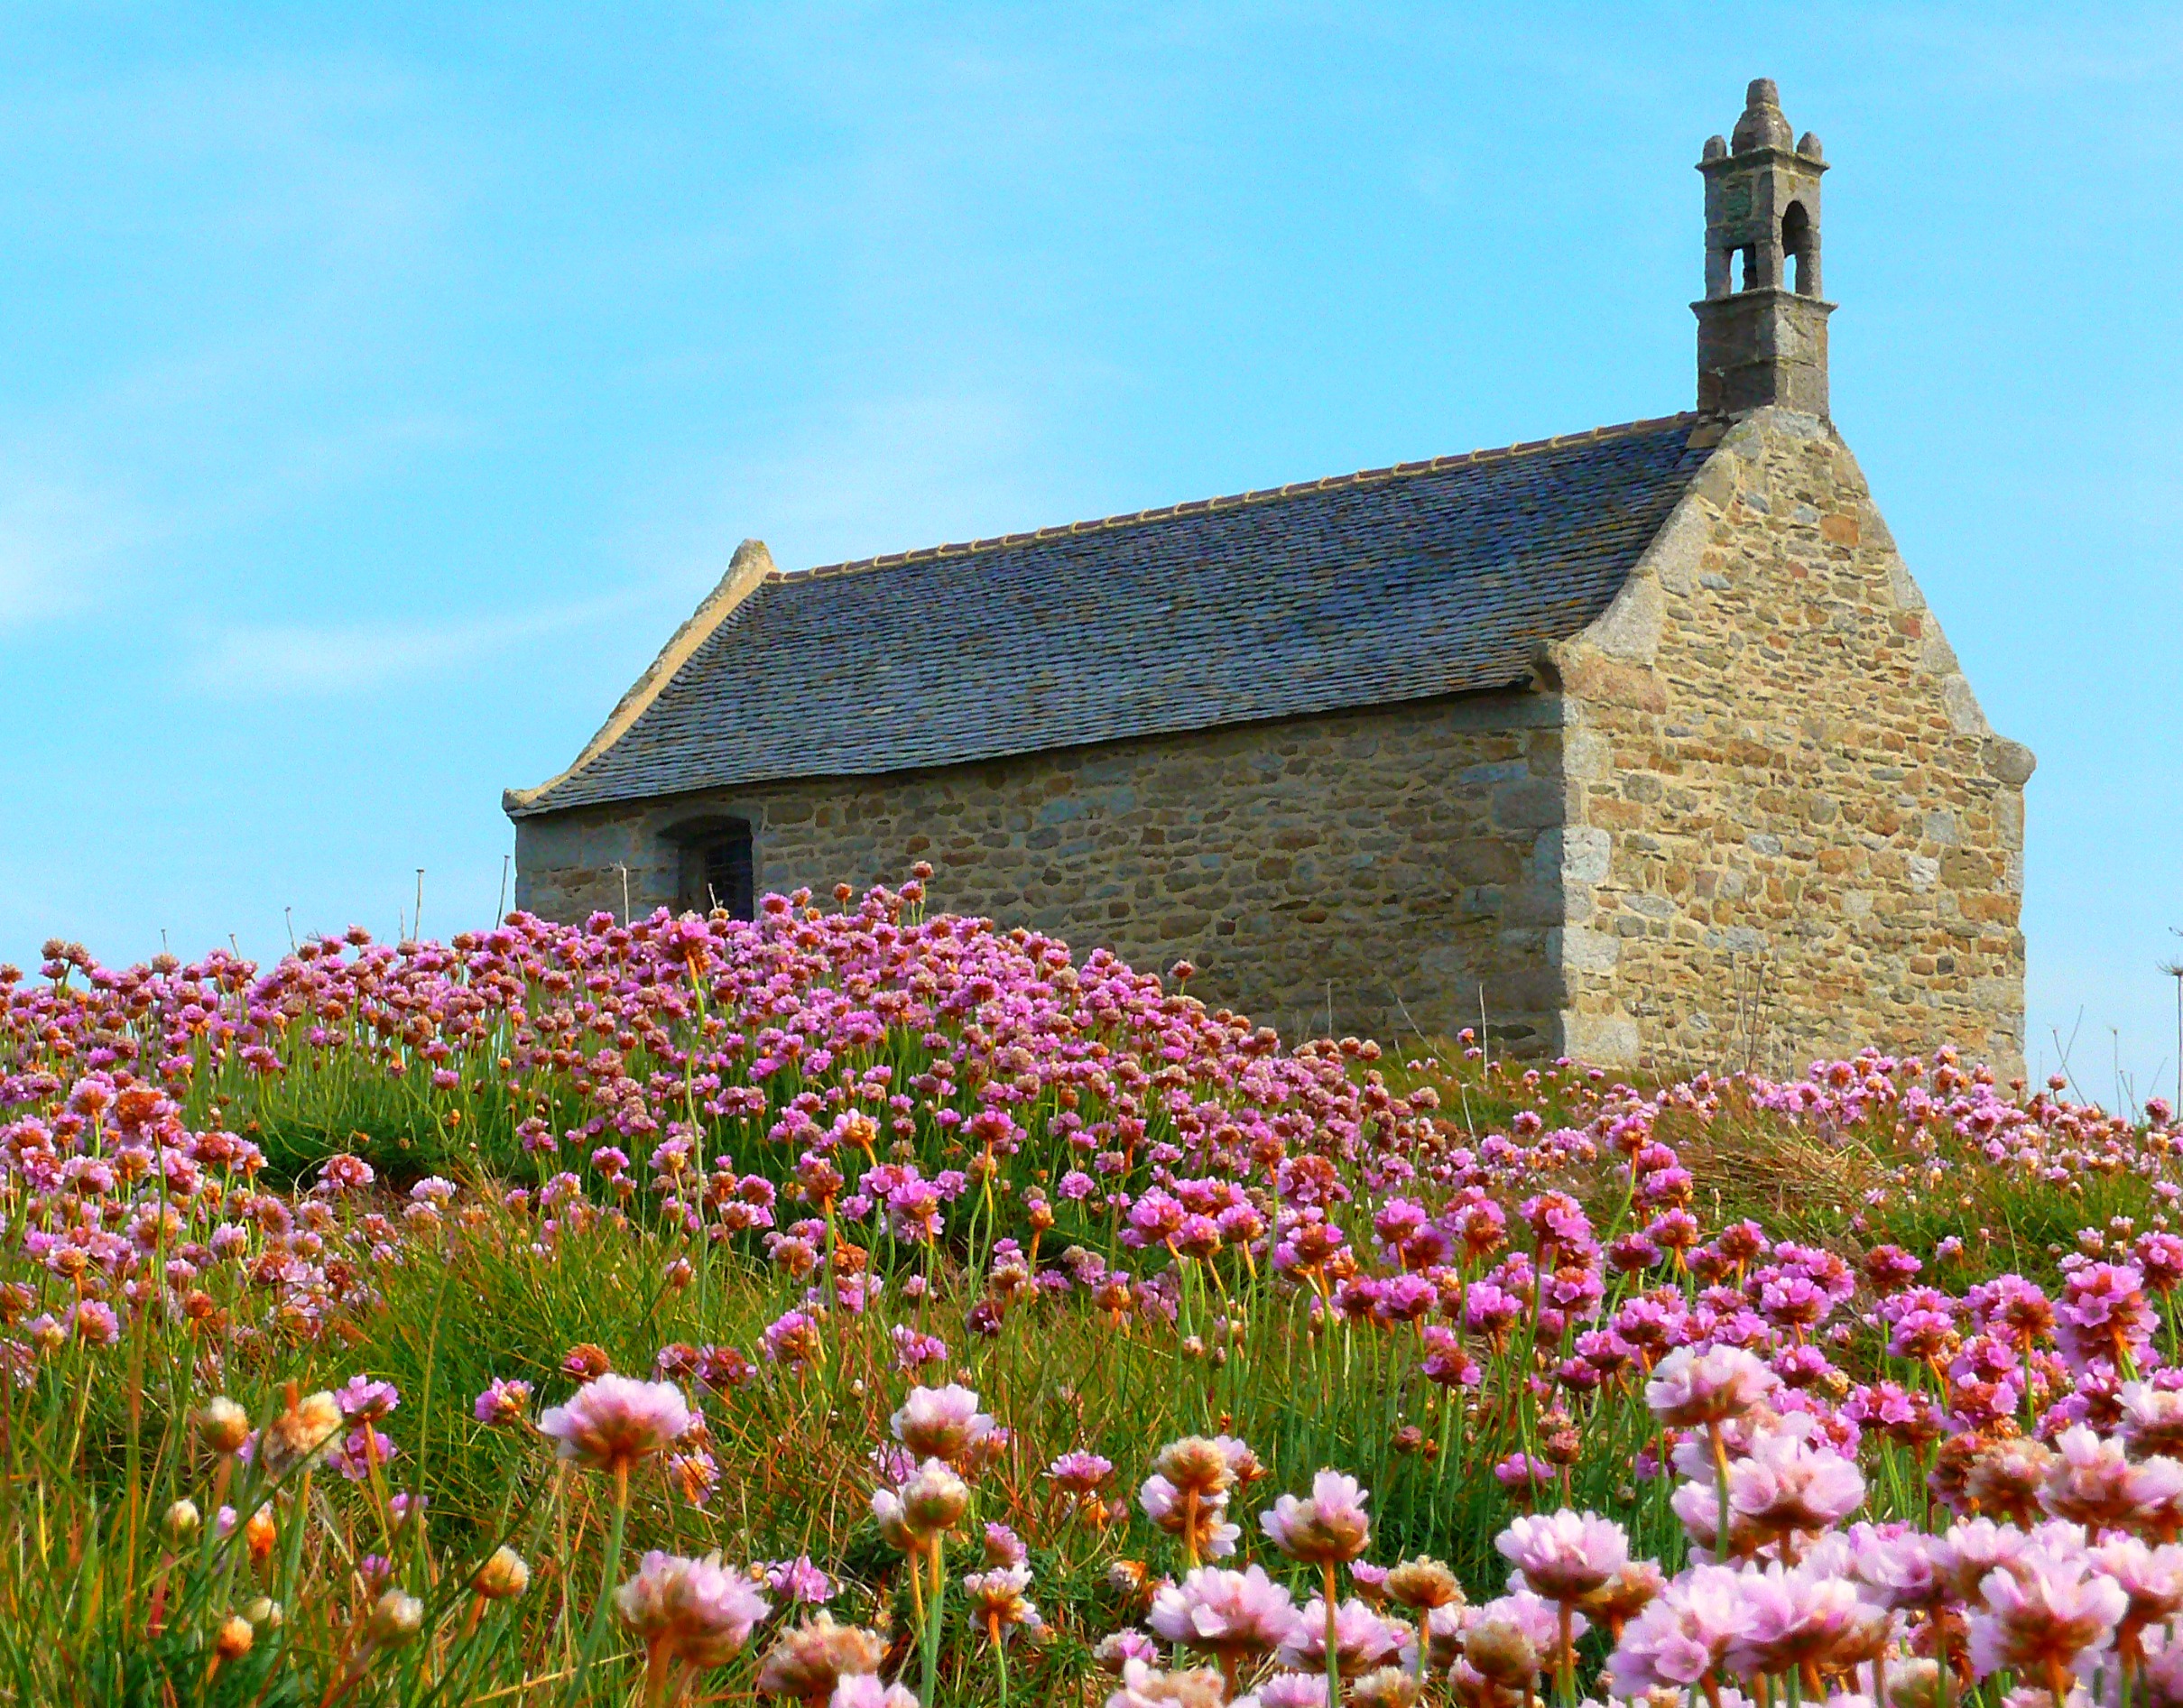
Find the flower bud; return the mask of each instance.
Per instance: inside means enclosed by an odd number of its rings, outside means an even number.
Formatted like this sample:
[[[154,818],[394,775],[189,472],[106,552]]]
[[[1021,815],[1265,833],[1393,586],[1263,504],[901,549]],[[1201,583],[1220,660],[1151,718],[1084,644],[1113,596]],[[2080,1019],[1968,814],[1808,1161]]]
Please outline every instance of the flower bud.
[[[166,1511],[163,1520],[163,1528],[171,1545],[178,1549],[187,1547],[195,1542],[201,1531],[201,1513],[193,1501],[185,1498],[175,1500]]]
[[[217,1655],[222,1662],[236,1660],[248,1653],[254,1645],[255,1635],[254,1628],[245,1617],[231,1614],[220,1623],[215,1634],[214,1648]]]
[[[511,1599],[523,1593],[530,1583],[530,1566],[512,1547],[503,1545],[480,1566],[473,1577],[471,1586],[477,1594],[495,1601]]]
[[[1384,1585],[1388,1596],[1400,1605],[1415,1610],[1424,1611],[1463,1602],[1463,1590],[1452,1571],[1445,1564],[1425,1556],[1404,1561],[1389,1571]]]
[[[390,1588],[378,1598],[366,1620],[364,1640],[374,1648],[393,1648],[402,1646],[416,1635],[421,1625],[423,1613],[422,1602],[397,1589]]]
[[[265,1596],[254,1598],[245,1605],[244,1615],[255,1628],[279,1630],[284,1621],[284,1613],[281,1604]]]
[[[1465,1654],[1473,1667],[1488,1680],[1512,1691],[1528,1688],[1540,1671],[1540,1656],[1528,1636],[1512,1622],[1500,1618],[1485,1618],[1472,1626],[1465,1640]]]
[[[236,1402],[223,1396],[211,1399],[196,1413],[195,1423],[199,1440],[208,1450],[220,1454],[231,1454],[239,1450],[248,1437],[251,1424],[247,1414]]]

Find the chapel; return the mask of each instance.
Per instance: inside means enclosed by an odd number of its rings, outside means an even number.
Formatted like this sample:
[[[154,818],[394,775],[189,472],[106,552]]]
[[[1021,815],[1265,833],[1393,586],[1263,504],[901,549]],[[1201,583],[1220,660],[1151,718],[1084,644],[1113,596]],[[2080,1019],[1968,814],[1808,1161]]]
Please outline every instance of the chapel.
[[[1291,1032],[1371,1033],[1392,1044],[1483,1026],[1491,1050],[1658,1072],[1702,1065],[1795,1073],[1821,1052],[1955,1045],[2008,1076],[2022,1073],[2024,943],[2019,927],[2028,749],[1992,730],[1830,415],[1818,138],[1793,135],[1771,80],[1755,81],[1731,136],[1707,141],[1695,408],[1657,418],[1014,534],[784,573],[754,539],[562,774],[504,798],[516,831],[517,904],[557,919],[666,906],[750,915],[763,893],[894,882],[930,861],[931,905],[1115,950],[1142,968],[1192,963],[1191,994]]]

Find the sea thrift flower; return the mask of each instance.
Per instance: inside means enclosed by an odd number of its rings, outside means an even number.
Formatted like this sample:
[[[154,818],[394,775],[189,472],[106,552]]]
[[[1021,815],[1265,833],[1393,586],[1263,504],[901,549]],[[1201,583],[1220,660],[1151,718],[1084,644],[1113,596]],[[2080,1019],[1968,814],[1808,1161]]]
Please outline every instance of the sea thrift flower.
[[[1019,1565],[998,1566],[982,1573],[968,1574],[962,1580],[973,1620],[986,1631],[990,1639],[997,1642],[1007,1629],[1019,1625],[1036,1630],[1041,1624],[1037,1609],[1024,1595],[1031,1579],[1028,1566]]]
[[[830,1697],[844,1678],[876,1673],[885,1656],[885,1644],[876,1634],[863,1628],[840,1624],[828,1612],[820,1611],[793,1629],[782,1633],[764,1655],[754,1686],[760,1694],[789,1697],[801,1703]]]
[[[1732,1567],[1699,1564],[1667,1583],[1659,1595],[1625,1629],[1607,1664],[1612,1693],[1618,1698],[1638,1698],[1654,1690],[1679,1692],[1697,1683],[1723,1663],[1731,1644],[1742,1638],[1753,1620],[1753,1611],[1743,1599],[1743,1574]]]
[[[1969,1648],[1973,1666],[1981,1677],[2005,1668],[2044,1681],[2058,1698],[2067,1693],[2066,1678],[2080,1653],[2106,1646],[2129,1607],[2129,1593],[2081,1555],[2065,1555],[2034,1545],[2018,1555],[2006,1569],[1990,1572],[1980,1587],[1984,1611],[1974,1611],[1969,1621]]]
[[[1163,1586],[1155,1596],[1148,1621],[1154,1632],[1170,1644],[1181,1644],[1227,1661],[1245,1660],[1274,1650],[1290,1637],[1299,1616],[1288,1589],[1274,1583],[1254,1564],[1241,1571],[1203,1566],[1188,1573],[1180,1583]]]
[[[1105,1708],[1221,1708],[1228,1697],[1222,1676],[1216,1672],[1198,1669],[1161,1672],[1142,1660],[1132,1657],[1124,1662],[1121,1687],[1106,1696]]]
[[[889,1542],[906,1553],[917,1551],[954,1527],[969,1506],[969,1489],[948,1464],[937,1459],[929,1459],[896,1490],[879,1490],[872,1496],[872,1510]]]
[[[904,1404],[890,1418],[892,1432],[908,1451],[920,1458],[937,1458],[958,1463],[993,1431],[994,1418],[979,1410],[976,1392],[954,1383],[939,1389],[912,1388]]]
[[[1744,1678],[1789,1672],[1827,1655],[1854,1634],[1863,1635],[1866,1620],[1879,1613],[1860,1600],[1855,1582],[1845,1578],[1773,1565],[1744,1574],[1739,1585],[1745,1610],[1741,1628],[1729,1644],[1724,1662],[1727,1671]]]
[[[546,1408],[539,1419],[539,1432],[557,1441],[557,1457],[591,1468],[624,1474],[639,1461],[662,1451],[689,1430],[692,1418],[680,1390],[671,1384],[646,1382],[609,1373],[584,1386],[566,1405]]]
[[[1777,1379],[1758,1358],[1738,1347],[1716,1346],[1702,1353],[1689,1347],[1678,1347],[1660,1361],[1646,1386],[1644,1399],[1660,1424],[1671,1427],[1716,1424],[1742,1416],[1777,1386]]]
[[[216,1397],[199,1409],[193,1420],[200,1442],[211,1452],[224,1455],[237,1453],[248,1439],[251,1432],[248,1414],[236,1402],[225,1397]]]
[[[1363,1508],[1369,1497],[1355,1480],[1328,1469],[1316,1474],[1311,1496],[1302,1499],[1284,1493],[1261,1518],[1262,1528],[1283,1553],[1306,1564],[1339,1565],[1362,1554],[1369,1539],[1369,1520]]]
[[[503,1545],[495,1551],[472,1576],[471,1588],[478,1594],[491,1600],[513,1599],[523,1594],[529,1585],[531,1567],[512,1547]]]
[[[480,1392],[473,1405],[473,1415],[479,1423],[495,1426],[510,1426],[522,1423],[527,1418],[532,1394],[531,1384],[518,1380],[495,1379]]]
[[[698,1560],[650,1550],[643,1556],[639,1573],[615,1591],[614,1604],[616,1616],[655,1656],[702,1668],[722,1665],[743,1648],[755,1625],[771,1609],[746,1576],[723,1569],[717,1553]]]
[[[826,1708],[920,1708],[916,1695],[901,1685],[884,1685],[875,1675],[859,1674],[842,1676],[826,1702]]]
[[[290,1402],[264,1430],[258,1445],[259,1459],[269,1474],[279,1477],[310,1460],[335,1439],[342,1426],[341,1411],[332,1393],[322,1391]]]
[[[1595,1514],[1564,1509],[1550,1515],[1529,1515],[1517,1518],[1495,1538],[1496,1550],[1516,1568],[1527,1588],[1546,1600],[1572,1604],[1603,1586],[1628,1560],[1627,1535],[1620,1525]]]
[[[1339,1670],[1346,1678],[1396,1658],[1413,1635],[1406,1625],[1384,1619],[1360,1599],[1353,1598],[1338,1604],[1330,1621],[1327,1602],[1316,1597],[1305,1605],[1278,1652],[1280,1664],[1293,1670],[1319,1673],[1326,1672],[1327,1639],[1331,1623]]]

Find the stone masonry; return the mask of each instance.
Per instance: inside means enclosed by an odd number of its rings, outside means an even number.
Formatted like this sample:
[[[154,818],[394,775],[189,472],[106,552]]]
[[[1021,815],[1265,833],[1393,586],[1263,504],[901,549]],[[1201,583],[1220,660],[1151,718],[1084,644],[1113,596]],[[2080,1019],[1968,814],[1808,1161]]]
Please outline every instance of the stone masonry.
[[[1546,950],[1563,917],[1559,699],[1549,694],[1467,696],[850,781],[801,782],[676,798],[632,812],[607,808],[518,823],[519,901],[556,918],[624,909],[623,867],[631,907],[643,911],[676,899],[676,851],[663,833],[688,817],[728,813],[753,824],[759,887],[778,891],[902,882],[913,861],[932,861],[931,903],[1059,935],[1081,949],[1102,945],[1151,969],[1186,957],[1202,970],[1191,991],[1285,1027],[1397,1035],[1450,1033],[1487,1011],[1493,1037],[1535,1054],[1557,1035],[1563,992]]]
[[[1563,1048],[1589,1057],[1663,1067],[1724,1063],[1800,1070],[1802,1057],[1872,1044],[1908,1052],[1948,1040],[2012,1073],[2021,1071],[2023,787],[2034,762],[2027,748],[1994,734],[1900,556],[1849,448],[1816,416],[1768,408],[1730,426],[1680,507],[1609,612],[1552,654],[1566,695],[1568,813],[1564,937],[1557,949],[1571,986]]]

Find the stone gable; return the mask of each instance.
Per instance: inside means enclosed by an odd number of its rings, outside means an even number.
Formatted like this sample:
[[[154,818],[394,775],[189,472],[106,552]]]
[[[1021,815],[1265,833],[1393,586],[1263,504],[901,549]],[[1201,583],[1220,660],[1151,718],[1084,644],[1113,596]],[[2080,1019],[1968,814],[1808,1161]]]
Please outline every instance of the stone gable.
[[[1569,844],[1561,951],[1572,995],[1563,1033],[1572,1052],[1663,1069],[1697,1063],[1798,1069],[1808,1057],[1872,1043],[1908,1052],[1951,1040],[2011,1075],[2022,1072],[2022,789],[2033,765],[2029,751],[1991,730],[1840,437],[1817,417],[1767,408],[1729,426],[1687,499],[1608,614],[1553,654],[1567,696]]]

